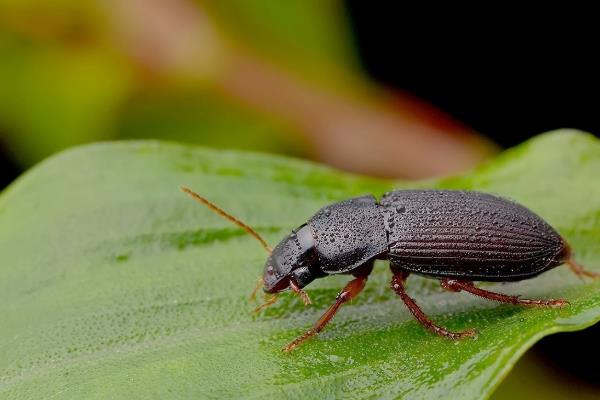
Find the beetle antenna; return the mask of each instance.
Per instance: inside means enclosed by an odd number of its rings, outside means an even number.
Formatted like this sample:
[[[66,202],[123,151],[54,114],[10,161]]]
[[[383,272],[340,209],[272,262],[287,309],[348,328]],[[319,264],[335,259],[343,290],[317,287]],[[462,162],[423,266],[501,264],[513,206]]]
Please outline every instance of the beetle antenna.
[[[264,281],[262,276],[258,278],[256,285],[251,294],[249,297],[250,302],[251,301],[254,301],[256,297],[256,295],[259,289],[263,286],[264,286]]]
[[[272,253],[272,249],[262,237],[253,229],[249,226],[232,215],[228,213],[216,205],[197,193],[191,190],[190,188],[184,186],[181,187],[181,191],[187,194],[195,200],[200,203],[206,206],[210,209],[226,219],[237,225],[243,229],[248,233],[258,240],[268,253],[271,254]]]

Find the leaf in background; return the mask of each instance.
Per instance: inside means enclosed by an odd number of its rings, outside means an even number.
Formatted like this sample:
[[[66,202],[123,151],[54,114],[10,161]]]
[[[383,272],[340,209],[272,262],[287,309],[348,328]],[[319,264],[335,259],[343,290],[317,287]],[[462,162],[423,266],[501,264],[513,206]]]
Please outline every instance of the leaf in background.
[[[73,0],[63,0],[47,3],[30,0],[11,0],[0,4],[0,140],[20,166],[29,166],[55,152],[76,144],[109,139],[152,138],[186,140],[210,146],[225,143],[234,148],[282,152],[295,155],[307,150],[302,139],[275,117],[251,110],[234,99],[215,93],[210,81],[201,85],[176,78],[177,72],[172,71],[161,77],[149,76],[125,53],[123,32],[115,28],[111,8],[102,2],[81,2]],[[343,4],[334,1],[266,2],[235,0],[226,4],[197,2],[200,10],[207,8],[213,11],[219,31],[226,31],[232,41],[242,49],[251,48],[283,63],[295,74],[328,84],[343,80],[349,67],[356,66],[348,27],[345,22]],[[164,104],[176,96],[183,115],[177,115],[173,107]],[[224,128],[208,136],[200,128],[212,124]],[[172,123],[171,130],[157,129],[153,122]],[[211,60],[226,70],[227,60]],[[233,126],[244,126],[241,131],[228,130]],[[354,81],[345,81],[337,86],[353,85]],[[189,57],[207,58],[205,53]],[[181,28],[174,21],[173,31]],[[146,13],[140,12],[138,18],[143,19]],[[139,4],[140,11],[149,7]],[[132,20],[131,25],[139,24],[139,20]],[[127,130],[132,125],[136,130]]]
[[[250,153],[222,152],[159,142],[136,142],[94,145],[63,153],[34,168],[0,196],[0,398],[166,398],[249,397],[354,398],[381,397],[478,399],[487,397],[523,352],[545,334],[585,328],[600,319],[600,282],[581,281],[562,266],[527,282],[488,285],[500,291],[536,297],[567,297],[571,302],[569,309],[529,309],[487,302],[462,293],[442,292],[435,281],[411,276],[408,289],[431,316],[451,329],[478,328],[479,339],[452,342],[431,334],[418,325],[388,288],[390,274],[384,262],[378,263],[364,293],[354,303],[343,308],[330,326],[318,337],[291,354],[281,353],[281,347],[313,323],[348,278],[339,276],[322,279],[308,287],[315,306],[305,309],[294,296],[287,296],[263,316],[253,317],[246,298],[262,268],[266,254],[250,236],[178,193],[178,185],[187,184],[258,229],[273,245],[325,204],[359,194],[383,192],[403,184],[348,175],[307,162]],[[525,204],[553,224],[571,242],[581,262],[597,270],[600,265],[600,143],[590,136],[568,130],[541,136],[511,151],[467,176],[417,184],[421,187],[468,188],[503,194]]]
[[[111,138],[114,127],[114,115],[132,85],[130,73],[109,50],[94,48],[79,48],[57,49],[52,46],[43,48],[36,44],[14,39],[7,43],[0,43],[0,78],[2,85],[0,92],[0,125],[3,129],[0,138],[5,141],[16,161],[25,166],[30,165],[62,149],[77,144]]]
[[[278,153],[292,154],[298,156],[309,153],[305,141],[284,123],[266,118],[262,115],[228,101],[222,94],[201,91],[183,90],[162,90],[137,96],[125,105],[123,114],[118,119],[117,137],[134,139],[157,138],[187,142],[194,142],[215,148],[229,148],[266,151]]]
[[[216,2],[197,2],[209,10],[234,40],[240,42],[245,46],[251,47],[302,74],[330,85],[334,81],[339,80],[350,67],[355,73],[361,70],[355,51],[350,27],[346,17],[345,4],[335,0],[306,0],[299,2],[268,2],[252,0],[225,0]]]

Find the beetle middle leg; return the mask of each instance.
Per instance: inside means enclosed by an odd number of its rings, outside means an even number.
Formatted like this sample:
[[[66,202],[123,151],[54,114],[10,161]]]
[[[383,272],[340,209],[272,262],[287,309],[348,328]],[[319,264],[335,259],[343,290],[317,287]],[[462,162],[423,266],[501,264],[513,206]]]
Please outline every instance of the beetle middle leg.
[[[442,287],[448,290],[457,292],[464,291],[486,299],[503,303],[508,303],[517,305],[551,307],[562,307],[569,304],[568,300],[560,299],[549,299],[545,300],[523,299],[518,296],[498,293],[475,287],[472,281],[463,281],[445,278],[440,280]]]
[[[457,332],[450,331],[438,325],[428,317],[405,291],[405,283],[409,273],[405,271],[392,268],[393,276],[391,284],[391,287],[394,292],[399,295],[411,313],[417,320],[419,323],[427,329],[441,336],[456,340],[468,337],[472,337],[476,335],[476,329],[468,329],[463,331]]]

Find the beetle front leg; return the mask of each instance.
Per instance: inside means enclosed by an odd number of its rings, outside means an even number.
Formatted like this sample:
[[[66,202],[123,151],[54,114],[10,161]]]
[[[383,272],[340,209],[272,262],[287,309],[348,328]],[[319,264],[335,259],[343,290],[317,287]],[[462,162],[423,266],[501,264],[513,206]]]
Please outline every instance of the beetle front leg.
[[[472,337],[476,335],[476,329],[469,329],[459,332],[452,332],[438,325],[434,322],[426,315],[409,295],[405,292],[405,283],[409,273],[401,270],[396,270],[392,269],[393,275],[391,286],[395,293],[399,295],[411,313],[421,325],[432,332],[444,337],[456,340],[468,337]]]
[[[523,299],[518,296],[503,294],[490,291],[475,287],[472,281],[461,281],[447,278],[440,280],[442,287],[448,290],[457,292],[464,291],[483,298],[494,301],[518,305],[532,306],[553,307],[562,307],[569,304],[568,300],[560,299],[534,300],[532,299]]]
[[[341,305],[351,300],[361,292],[365,285],[368,277],[367,276],[359,276],[348,283],[340,293],[336,296],[336,302],[328,308],[328,309],[313,326],[313,327],[290,343],[284,347],[283,351],[290,352],[299,345],[319,333],[333,317],[337,312]]]

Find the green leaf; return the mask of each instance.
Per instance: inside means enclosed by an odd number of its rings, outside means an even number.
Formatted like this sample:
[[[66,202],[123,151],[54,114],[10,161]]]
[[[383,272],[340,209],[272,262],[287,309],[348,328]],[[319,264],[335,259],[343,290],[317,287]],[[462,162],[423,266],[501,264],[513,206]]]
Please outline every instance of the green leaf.
[[[581,281],[562,266],[526,282],[489,285],[499,291],[537,297],[567,297],[572,305],[564,309],[529,309],[486,302],[462,293],[443,293],[435,281],[411,276],[408,289],[430,316],[451,329],[474,327],[480,331],[478,339],[451,343],[422,329],[388,288],[390,275],[384,262],[378,263],[364,293],[352,304],[346,305],[322,334],[290,354],[281,353],[282,346],[309,327],[332,300],[349,277],[338,276],[319,280],[307,288],[316,304],[306,309],[290,294],[260,317],[251,316],[247,299],[266,257],[258,242],[177,191],[180,184],[187,184],[258,229],[273,244],[325,204],[363,193],[380,194],[395,187],[412,185],[357,177],[306,162],[251,153],[225,152],[157,142],[93,144],[55,156],[30,171],[0,196],[0,398],[215,398],[293,398],[486,398],[522,353],[537,340],[550,333],[582,329],[600,320],[600,282]],[[588,134],[560,130],[534,139],[465,176],[411,186],[478,189],[511,197],[543,216],[572,243],[580,261],[592,269],[600,267],[600,143]]]

